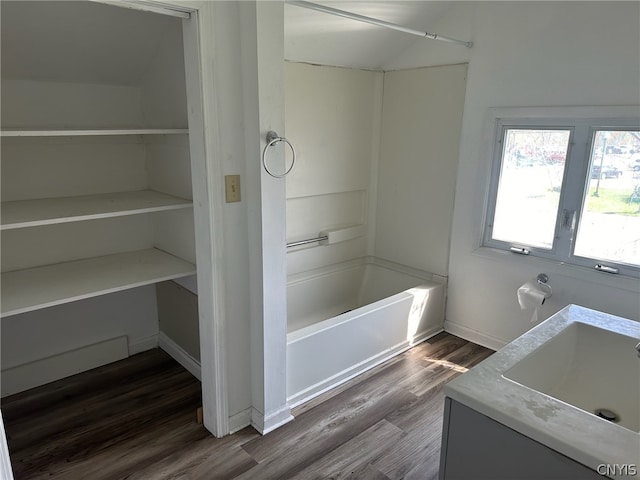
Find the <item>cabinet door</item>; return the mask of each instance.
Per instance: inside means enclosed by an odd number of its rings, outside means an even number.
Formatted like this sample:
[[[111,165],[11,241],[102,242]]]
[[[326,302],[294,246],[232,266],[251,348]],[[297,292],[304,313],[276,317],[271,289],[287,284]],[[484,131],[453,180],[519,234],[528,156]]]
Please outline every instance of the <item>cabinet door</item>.
[[[440,472],[440,480],[502,480],[535,480],[548,479],[577,480],[601,480],[605,477],[565,456],[447,397],[443,430],[443,442]]]

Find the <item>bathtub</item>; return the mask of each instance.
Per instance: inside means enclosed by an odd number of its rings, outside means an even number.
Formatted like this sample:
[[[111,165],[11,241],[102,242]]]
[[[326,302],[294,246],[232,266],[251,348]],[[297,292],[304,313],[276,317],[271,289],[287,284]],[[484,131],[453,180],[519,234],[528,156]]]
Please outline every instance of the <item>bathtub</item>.
[[[446,278],[372,257],[366,257],[344,263],[295,275],[289,278],[287,289],[288,303],[287,365],[287,398],[292,408],[396,355],[443,330]]]

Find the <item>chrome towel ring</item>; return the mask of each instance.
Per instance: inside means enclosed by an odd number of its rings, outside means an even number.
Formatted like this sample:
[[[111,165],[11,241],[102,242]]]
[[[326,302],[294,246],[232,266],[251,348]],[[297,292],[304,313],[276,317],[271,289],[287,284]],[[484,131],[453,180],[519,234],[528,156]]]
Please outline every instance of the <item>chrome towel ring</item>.
[[[264,168],[268,174],[275,178],[283,178],[291,171],[295,164],[296,158],[296,154],[295,149],[291,143],[284,137],[280,137],[275,131],[268,131],[266,138],[267,143],[263,151],[262,156],[262,162]],[[291,165],[287,168],[285,172],[281,174],[274,174],[267,166],[266,159],[266,155],[268,148],[280,142],[285,142],[290,148],[292,152],[292,160]]]

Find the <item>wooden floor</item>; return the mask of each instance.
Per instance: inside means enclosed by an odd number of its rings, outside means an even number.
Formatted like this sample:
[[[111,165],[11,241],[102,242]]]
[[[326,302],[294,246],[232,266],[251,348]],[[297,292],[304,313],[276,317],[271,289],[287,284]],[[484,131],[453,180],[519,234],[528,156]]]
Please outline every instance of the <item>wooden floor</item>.
[[[438,470],[443,406],[442,386],[449,380],[490,355],[492,351],[447,334],[441,334],[428,341],[294,410],[294,421],[265,436],[260,436],[251,427],[221,439],[212,438],[195,420],[200,398],[200,383],[161,351],[156,350],[133,356],[126,360],[3,399],[2,410],[16,479],[208,479],[372,479],[436,479]]]

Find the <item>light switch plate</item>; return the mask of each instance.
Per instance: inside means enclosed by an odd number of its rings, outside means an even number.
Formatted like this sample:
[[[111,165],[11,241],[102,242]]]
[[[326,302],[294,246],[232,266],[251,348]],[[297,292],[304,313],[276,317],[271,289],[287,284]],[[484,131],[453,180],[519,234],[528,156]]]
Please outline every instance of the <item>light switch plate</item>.
[[[240,175],[225,175],[225,193],[226,203],[238,202],[241,200],[240,183]]]

